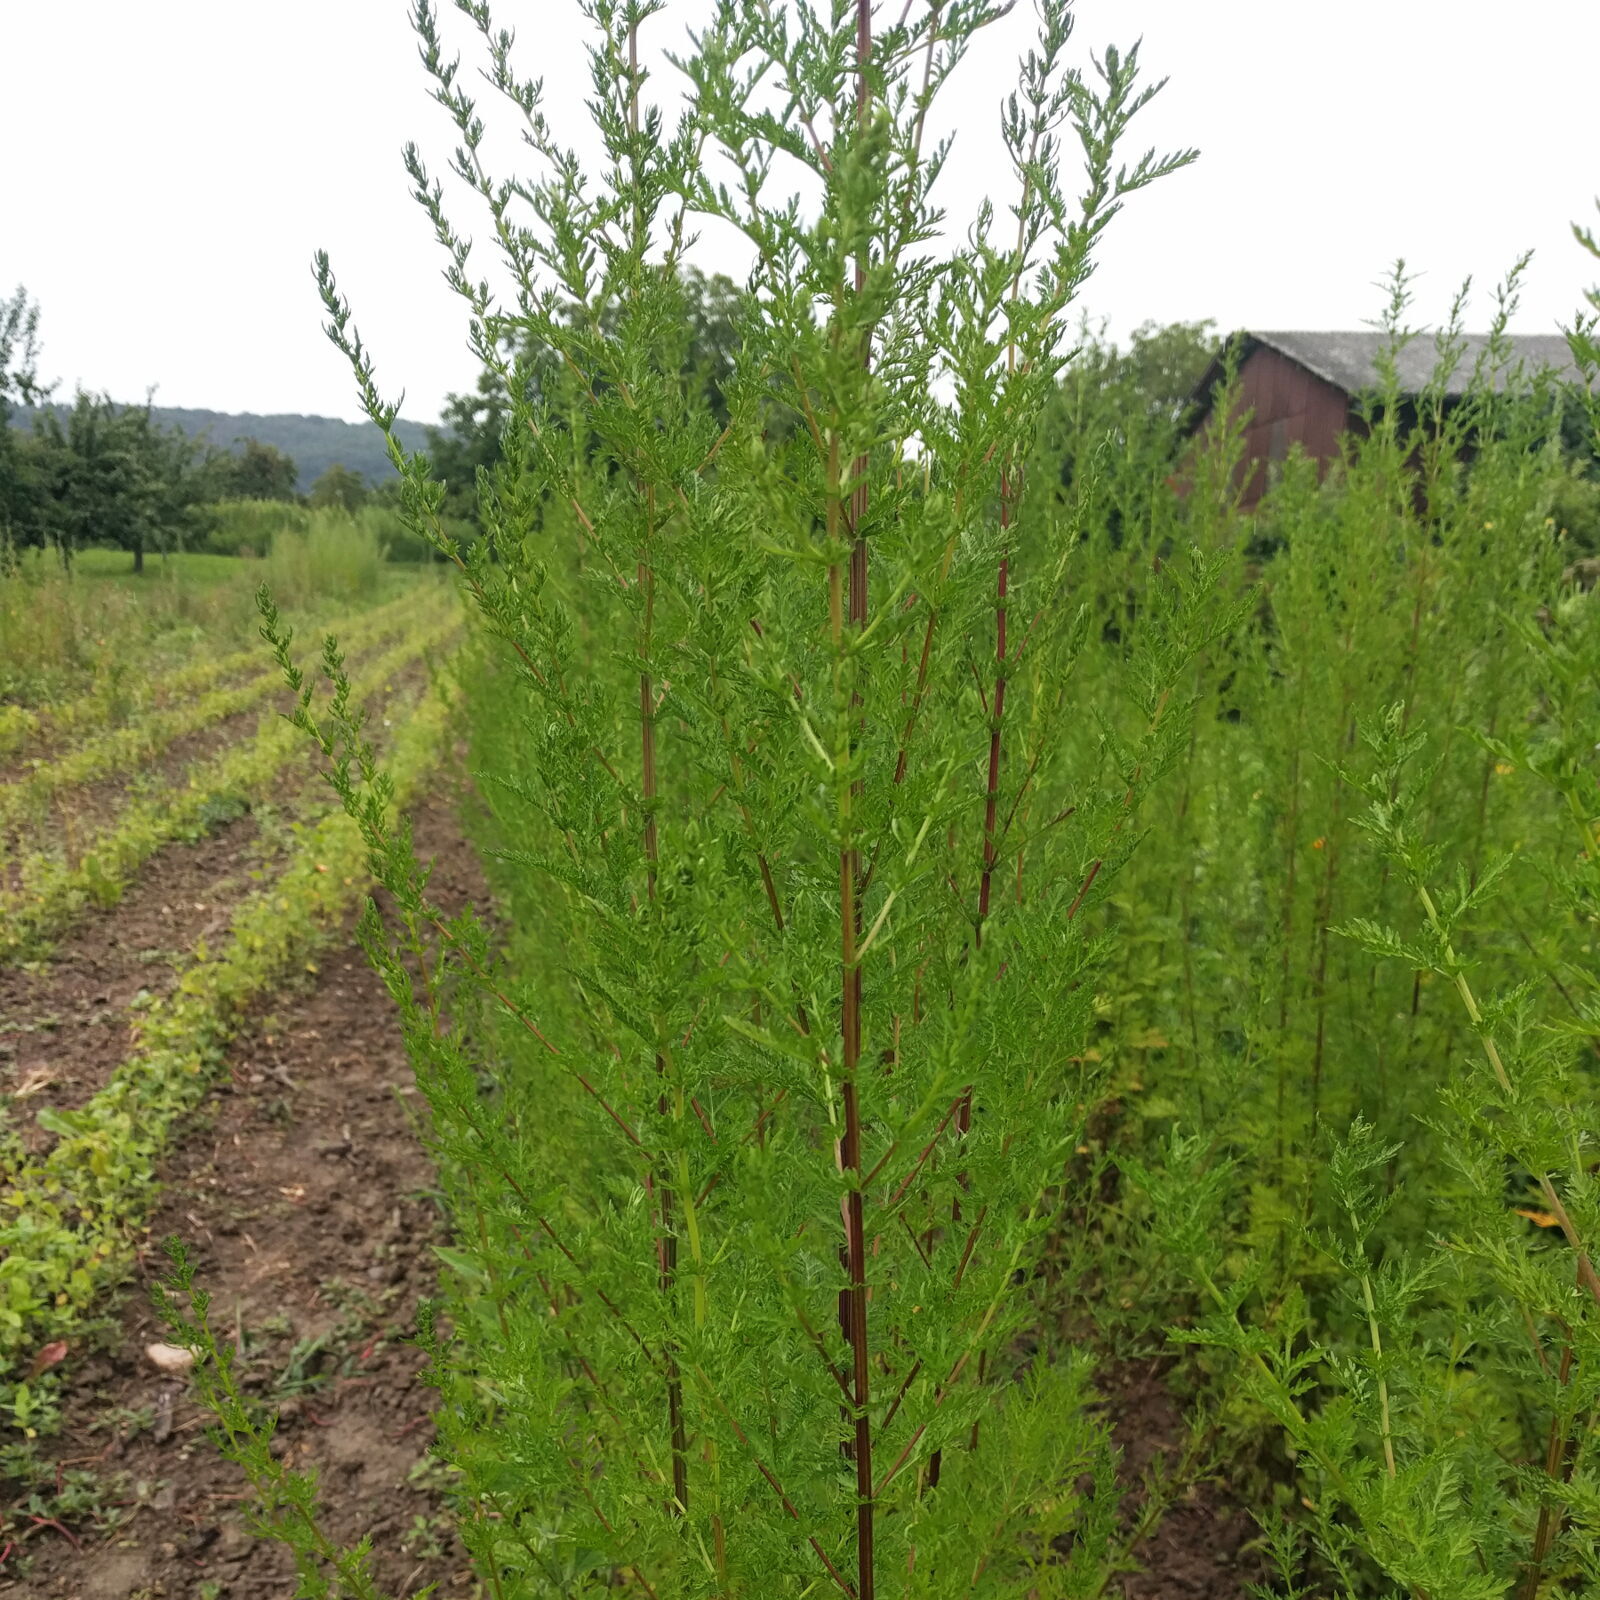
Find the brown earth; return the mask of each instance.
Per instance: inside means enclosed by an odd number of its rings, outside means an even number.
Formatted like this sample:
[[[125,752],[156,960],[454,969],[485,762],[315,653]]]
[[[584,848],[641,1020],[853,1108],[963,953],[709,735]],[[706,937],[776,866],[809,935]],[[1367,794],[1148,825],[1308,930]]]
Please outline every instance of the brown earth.
[[[199,1285],[214,1292],[213,1324],[242,1351],[240,1372],[257,1395],[286,1394],[277,1440],[285,1461],[322,1472],[327,1531],[341,1543],[373,1535],[378,1586],[405,1594],[435,1582],[441,1598],[475,1593],[466,1558],[450,1536],[438,1468],[428,1455],[432,1391],[417,1380],[423,1356],[403,1341],[434,1279],[432,1246],[443,1239],[409,1066],[389,998],[358,951],[337,943],[304,989],[286,996],[234,1045],[205,1115],[162,1169],[164,1192],[150,1236],[178,1233],[191,1247]],[[0,1561],[0,1595],[57,1600],[198,1600],[294,1594],[293,1561],[281,1546],[256,1540],[245,1526],[243,1477],[203,1435],[204,1416],[183,1382],[162,1376],[143,1352],[163,1334],[146,1293],[165,1265],[153,1248],[142,1262],[106,1352],[68,1360],[64,1428],[46,1452],[70,1497],[78,1472],[91,1468],[102,1495],[74,1524],[63,1514],[47,1527],[17,1503],[10,1512],[15,1546]],[[446,795],[417,813],[417,849],[436,861],[432,890],[447,907],[479,892],[481,882]]]
[[[1117,1580],[1124,1600],[1243,1600],[1248,1584],[1264,1577],[1251,1544],[1260,1530],[1222,1484],[1203,1478],[1180,1492],[1150,1534],[1131,1552],[1140,1569]],[[1097,1373],[1096,1386],[1104,1397],[1114,1439],[1122,1454],[1122,1480],[1131,1491],[1127,1511],[1135,1517],[1144,1502],[1142,1492],[1136,1488],[1153,1469],[1158,1477],[1177,1472],[1187,1435],[1181,1410],[1165,1380],[1172,1363],[1148,1358],[1106,1366]]]
[[[156,853],[113,907],[89,911],[54,948],[49,960],[0,969],[0,1091],[14,1097],[13,1123],[27,1146],[36,1149],[49,1141],[33,1117],[40,1108],[78,1106],[99,1090],[128,1052],[140,1004],[169,994],[201,939],[214,947],[226,935],[235,908],[254,885],[250,874],[274,861],[291,825],[327,807],[329,795],[316,773],[309,744],[276,775],[272,804],[222,825],[195,843],[174,842]],[[398,696],[410,696],[421,684],[421,666],[395,678],[388,693],[372,701],[379,734],[383,713]]]
[[[23,781],[41,766],[57,760],[98,736],[207,695],[239,687],[262,675],[276,676],[265,647],[260,645],[246,664],[206,684],[203,688],[172,690],[159,682],[165,672],[188,661],[157,664],[154,670],[157,684],[150,685],[151,664],[141,663],[137,673],[146,680],[142,688],[131,693],[125,705],[103,723],[64,731],[51,724],[51,706],[45,703],[36,708],[44,716],[42,729],[0,760],[0,786]],[[393,643],[406,621],[398,615],[383,630],[364,641],[362,651],[381,651]],[[321,638],[320,626],[297,626],[297,635],[311,643]],[[260,706],[248,708],[240,715],[259,715]]]
[[[51,743],[34,743],[23,754],[0,767],[0,784],[7,785],[26,781],[41,767],[62,758],[95,739],[133,724],[143,717],[172,709],[200,696],[182,695],[137,708],[132,715],[85,731],[76,737],[68,736]],[[263,675],[261,662],[253,668],[231,676],[207,687],[202,694],[210,694],[239,686]],[[244,708],[237,716],[258,716],[262,705],[270,705],[275,697],[270,691],[259,705]],[[163,746],[161,750],[153,753],[153,758],[159,758],[169,746]]]

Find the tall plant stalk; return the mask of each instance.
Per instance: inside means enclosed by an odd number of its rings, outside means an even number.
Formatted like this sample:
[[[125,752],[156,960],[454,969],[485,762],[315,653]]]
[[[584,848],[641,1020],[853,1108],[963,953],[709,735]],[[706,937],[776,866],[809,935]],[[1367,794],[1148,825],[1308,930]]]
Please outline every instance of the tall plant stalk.
[[[423,60],[460,141],[453,171],[484,211],[513,296],[497,301],[416,152],[407,161],[484,359],[512,395],[500,464],[480,482],[482,543],[451,540],[425,462],[394,449],[408,520],[459,565],[485,627],[468,701],[509,934],[498,955],[477,923],[439,916],[371,777],[346,789],[411,933],[367,940],[401,1006],[447,1178],[459,1167],[492,1305],[456,1284],[456,1343],[432,1346],[448,1448],[485,1515],[462,1530],[481,1568],[507,1596],[606,1587],[664,1599],[697,1594],[1073,1594],[1102,1584],[1116,1558],[1111,1458],[1077,1353],[1028,1367],[1015,1356],[1056,1182],[1092,1100],[1085,1047],[1098,950],[1086,924],[1126,854],[1129,818],[1187,735],[1179,683],[1216,630],[1215,561],[1182,558],[1153,598],[1149,641],[1106,736],[1066,755],[1061,736],[1084,632],[1072,598],[1082,556],[1074,527],[1039,524],[1040,558],[1020,585],[1012,561],[1024,456],[1067,355],[1064,322],[1103,231],[1126,198],[1190,158],[1118,153],[1148,95],[1135,55],[1108,51],[1088,77],[1067,64],[1070,12],[1050,6],[1003,121],[1017,183],[1015,243],[1001,241],[988,205],[958,243],[934,194],[949,145],[925,147],[931,112],[975,38],[1011,8],[972,0],[904,7],[719,4],[679,59],[688,97],[676,126],[647,97],[651,0],[588,0],[592,112],[606,155],[593,180],[555,129],[483,0],[460,4],[537,165],[532,175],[490,176],[486,123],[427,0],[418,1]],[[705,348],[685,251],[698,217],[738,231],[754,258],[727,343]],[[329,270],[324,300],[375,421],[394,423]],[[445,1006],[426,1007],[409,977],[414,931],[442,945]],[[1068,146],[1087,155],[1087,194],[1074,204],[1061,174]],[[993,699],[970,670],[995,628]],[[361,737],[336,700],[329,748]],[[994,892],[1007,851],[1019,861],[1016,896]],[[1021,593],[1030,619],[1019,643],[1006,612]],[[981,1425],[1003,1472],[970,1449]]]

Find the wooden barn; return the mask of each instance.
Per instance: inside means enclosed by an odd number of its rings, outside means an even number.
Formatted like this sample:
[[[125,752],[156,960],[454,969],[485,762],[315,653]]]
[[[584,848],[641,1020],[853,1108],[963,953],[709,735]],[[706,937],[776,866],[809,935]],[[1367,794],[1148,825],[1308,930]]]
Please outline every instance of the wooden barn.
[[[1356,397],[1381,385],[1377,364],[1388,338],[1380,332],[1238,332],[1229,336],[1194,392],[1189,431],[1199,433],[1209,418],[1231,354],[1238,364],[1239,409],[1249,414],[1245,429],[1245,507],[1252,507],[1264,492],[1272,463],[1282,461],[1297,442],[1309,456],[1325,463],[1338,456],[1340,435],[1361,425]],[[1548,369],[1575,376],[1566,339],[1560,335],[1510,335],[1512,361],[1525,375]],[[1402,347],[1396,364],[1403,399],[1415,399],[1432,378],[1438,356],[1431,338],[1419,337]],[[1488,345],[1486,335],[1467,335],[1458,362],[1446,382],[1445,400],[1460,399]]]

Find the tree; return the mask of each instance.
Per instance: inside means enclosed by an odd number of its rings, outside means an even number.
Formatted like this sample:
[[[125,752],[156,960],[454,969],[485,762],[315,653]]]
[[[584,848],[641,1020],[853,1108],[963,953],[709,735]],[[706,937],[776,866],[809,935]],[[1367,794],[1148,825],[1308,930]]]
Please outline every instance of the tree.
[[[294,500],[298,498],[298,471],[292,458],[277,448],[251,437],[245,437],[234,442],[241,447],[238,453],[226,453],[215,456],[210,464],[214,499]]]
[[[27,543],[19,526],[27,520],[27,508],[31,498],[29,464],[23,460],[22,442],[8,424],[14,404],[33,405],[47,397],[51,387],[39,384],[37,373],[39,352],[37,332],[40,312],[37,303],[30,300],[24,287],[19,285],[11,297],[0,302],[0,545]]]
[[[164,428],[154,421],[148,403],[139,407],[118,406],[108,398],[79,391],[69,412],[42,411],[32,434],[19,448],[29,514],[22,526],[20,544],[56,544],[65,562],[84,545],[113,546],[131,551],[135,572],[142,572],[147,548],[170,549],[194,526],[197,506],[204,497],[204,480],[195,467],[196,446],[179,430]]]
[[[362,474],[336,462],[328,467],[313,484],[309,496],[310,504],[316,508],[338,508],[353,514],[366,504],[370,493],[369,486]]]
[[[0,302],[0,424],[7,419],[14,404],[33,405],[48,395],[50,386],[40,386],[37,376],[39,349],[37,334],[40,312],[37,302],[30,301],[25,288],[20,284],[10,298]]]

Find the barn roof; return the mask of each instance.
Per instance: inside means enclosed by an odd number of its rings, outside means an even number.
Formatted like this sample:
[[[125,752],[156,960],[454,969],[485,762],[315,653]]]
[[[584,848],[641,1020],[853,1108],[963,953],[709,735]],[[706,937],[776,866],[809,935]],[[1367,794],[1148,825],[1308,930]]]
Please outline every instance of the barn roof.
[[[1232,348],[1241,362],[1258,347],[1268,346],[1351,396],[1381,385],[1377,362],[1391,338],[1381,331],[1268,331],[1240,330],[1229,336],[1197,387],[1193,399],[1204,410],[1223,371],[1225,354]],[[1524,377],[1549,369],[1568,379],[1578,377],[1566,339],[1560,334],[1509,334],[1505,336],[1512,372],[1519,367]],[[1402,346],[1395,357],[1401,393],[1419,394],[1432,378],[1439,356],[1432,336],[1418,335]],[[1445,382],[1446,398],[1464,395],[1480,361],[1487,362],[1488,334],[1462,335],[1460,354]],[[1506,370],[1496,374],[1497,386],[1506,380]]]

